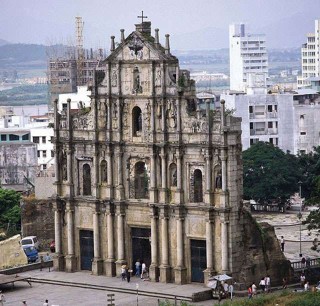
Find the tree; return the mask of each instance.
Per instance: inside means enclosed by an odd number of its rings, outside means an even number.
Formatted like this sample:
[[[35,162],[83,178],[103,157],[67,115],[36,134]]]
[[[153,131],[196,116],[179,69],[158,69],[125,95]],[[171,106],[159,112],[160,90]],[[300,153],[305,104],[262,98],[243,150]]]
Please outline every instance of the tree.
[[[258,142],[245,151],[243,153],[243,165],[244,177],[243,181],[244,185],[244,199],[253,199],[260,203],[268,203],[274,201],[284,204],[287,199],[295,192],[298,191],[298,182],[301,177],[301,172],[299,163],[297,157],[289,153],[285,153],[280,149],[269,143],[263,142]]]
[[[0,188],[0,227],[1,227],[10,222],[15,224],[19,222],[20,222],[21,217],[20,206],[20,198],[21,198],[20,194],[13,190],[4,189]]]

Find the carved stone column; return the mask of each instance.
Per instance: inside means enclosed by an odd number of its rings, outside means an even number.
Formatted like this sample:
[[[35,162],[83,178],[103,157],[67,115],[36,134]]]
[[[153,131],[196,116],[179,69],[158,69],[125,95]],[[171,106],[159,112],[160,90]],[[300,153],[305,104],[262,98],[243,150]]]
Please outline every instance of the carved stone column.
[[[99,203],[96,203],[94,208],[93,211],[93,224],[94,252],[94,256],[92,264],[92,273],[95,275],[101,275],[103,272],[103,262],[101,258],[100,237],[100,216]]]
[[[187,270],[185,266],[184,256],[185,258],[184,245],[185,238],[184,235],[184,211],[183,207],[179,207],[176,211],[176,240],[177,260],[175,270],[175,283],[178,284],[186,284],[187,282]]]
[[[124,228],[125,208],[125,204],[123,203],[117,203],[117,256],[116,267],[117,275],[119,275],[121,270],[121,266],[125,263],[126,263],[125,256],[125,243]]]
[[[160,199],[159,199],[161,203],[166,203],[167,201],[167,161],[167,156],[165,153],[165,148],[161,148],[161,152],[160,156],[161,160],[161,184],[160,195]]]
[[[171,276],[171,268],[169,264],[169,251],[168,230],[168,212],[166,207],[164,207],[163,209],[162,207],[161,218],[161,255],[160,276],[160,281],[166,283],[170,282]]]
[[[158,238],[158,219],[157,208],[152,206],[151,211],[151,216],[150,214],[151,222],[151,264],[149,270],[149,276],[152,281],[158,281],[159,279],[158,255],[158,247],[159,243]]]
[[[151,203],[155,203],[158,201],[156,183],[156,154],[154,153],[152,153],[151,158],[151,171],[150,190],[150,201]]]
[[[123,154],[121,150],[121,148],[119,148],[119,150],[116,154],[117,160],[117,164],[118,182],[116,188],[116,199],[120,201],[124,199],[124,195],[123,176],[123,170],[122,166],[123,158]]]
[[[177,204],[181,204],[183,200],[183,191],[182,186],[183,182],[182,163],[182,155],[179,151],[176,156],[177,160],[177,187],[175,195],[175,203]]]
[[[206,247],[207,267],[205,271],[204,272],[204,283],[207,283],[209,278],[214,274],[213,254],[213,220],[211,220],[210,215],[208,219],[206,222]]]
[[[206,152],[205,157],[206,165],[205,169],[206,177],[206,184],[205,199],[205,203],[209,205],[212,203],[212,172],[211,161],[211,157],[208,152]]]
[[[106,275],[112,277],[112,276],[116,276],[115,253],[114,242],[114,205],[110,202],[109,201],[106,213],[107,215],[107,237],[108,255],[107,259],[105,262],[105,267]]]
[[[221,152],[221,161],[222,179],[222,190],[220,194],[220,207],[222,207],[223,208],[228,206],[228,199],[227,180],[227,156],[226,149],[223,149]]]
[[[61,217],[62,205],[61,200],[57,199],[56,200],[55,204],[54,202],[55,223],[55,254],[53,259],[54,269],[57,271],[63,271],[64,269],[64,257],[62,251],[62,222]]]
[[[110,147],[108,148],[107,157],[107,193],[107,197],[110,199],[114,198],[113,197],[113,164],[112,153]]]
[[[221,263],[222,273],[228,273],[229,268],[228,261],[228,222],[224,220],[221,220]]]
[[[66,207],[67,223],[67,238],[68,252],[66,257],[65,258],[66,262],[66,266],[65,268],[66,272],[73,272],[77,270],[77,263],[75,255],[74,246],[75,248],[74,241],[74,234],[75,236],[74,229],[74,207],[73,203],[69,202],[68,202]]]

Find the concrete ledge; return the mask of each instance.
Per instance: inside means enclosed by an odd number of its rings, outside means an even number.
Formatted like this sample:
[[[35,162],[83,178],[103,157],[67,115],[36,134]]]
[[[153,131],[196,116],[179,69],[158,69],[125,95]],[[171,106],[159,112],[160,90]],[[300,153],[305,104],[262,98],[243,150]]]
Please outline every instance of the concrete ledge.
[[[10,275],[12,274],[16,274],[29,271],[38,269],[51,268],[53,267],[53,262],[51,259],[51,261],[35,263],[25,265],[17,267],[10,268],[8,269],[0,270],[0,274]]]

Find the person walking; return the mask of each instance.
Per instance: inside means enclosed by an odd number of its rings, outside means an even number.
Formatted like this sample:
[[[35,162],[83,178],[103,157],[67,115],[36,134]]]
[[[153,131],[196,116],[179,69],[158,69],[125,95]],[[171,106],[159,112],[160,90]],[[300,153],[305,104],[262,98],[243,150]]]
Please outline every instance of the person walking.
[[[47,298],[43,304],[43,306],[49,306],[49,305]]]
[[[131,269],[130,271],[128,267],[126,270],[126,277],[128,284],[130,282],[131,274]]]
[[[263,278],[261,278],[259,285],[261,290],[262,290],[263,293],[265,290],[265,279]]]
[[[285,276],[282,280],[283,285],[282,288],[285,289],[287,288],[287,279]]]
[[[135,264],[135,276],[140,276],[141,274],[141,270],[140,272],[141,266],[140,259],[137,259],[136,263]]]
[[[306,278],[305,277],[304,273],[302,272],[300,276],[300,284],[301,288],[304,288]]]
[[[253,287],[249,286],[247,291],[248,293],[248,299],[251,299],[252,297],[252,288]]]
[[[265,290],[266,292],[270,292],[271,280],[269,275],[268,274],[265,278]]]
[[[253,281],[251,288],[252,288],[252,296],[254,297],[257,293],[257,287]]]
[[[3,295],[2,291],[0,291],[0,306],[3,306],[5,301],[6,301],[5,298],[4,293]]]
[[[146,265],[143,261],[142,263],[141,268],[141,278],[142,280],[145,272],[146,274]]]
[[[284,252],[284,248],[285,244],[284,236],[281,236],[280,242],[281,246],[281,251]]]

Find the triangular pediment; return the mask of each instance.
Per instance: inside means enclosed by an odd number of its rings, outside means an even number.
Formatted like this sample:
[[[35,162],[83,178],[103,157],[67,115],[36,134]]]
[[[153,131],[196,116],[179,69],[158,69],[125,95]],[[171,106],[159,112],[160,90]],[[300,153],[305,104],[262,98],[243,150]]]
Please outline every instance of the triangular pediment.
[[[159,44],[155,44],[154,37],[150,36],[143,36],[139,31],[134,31],[121,43],[119,45],[107,58],[104,62],[111,62],[120,60],[124,61],[139,60],[176,60],[176,57],[170,54],[165,54],[165,49]]]

